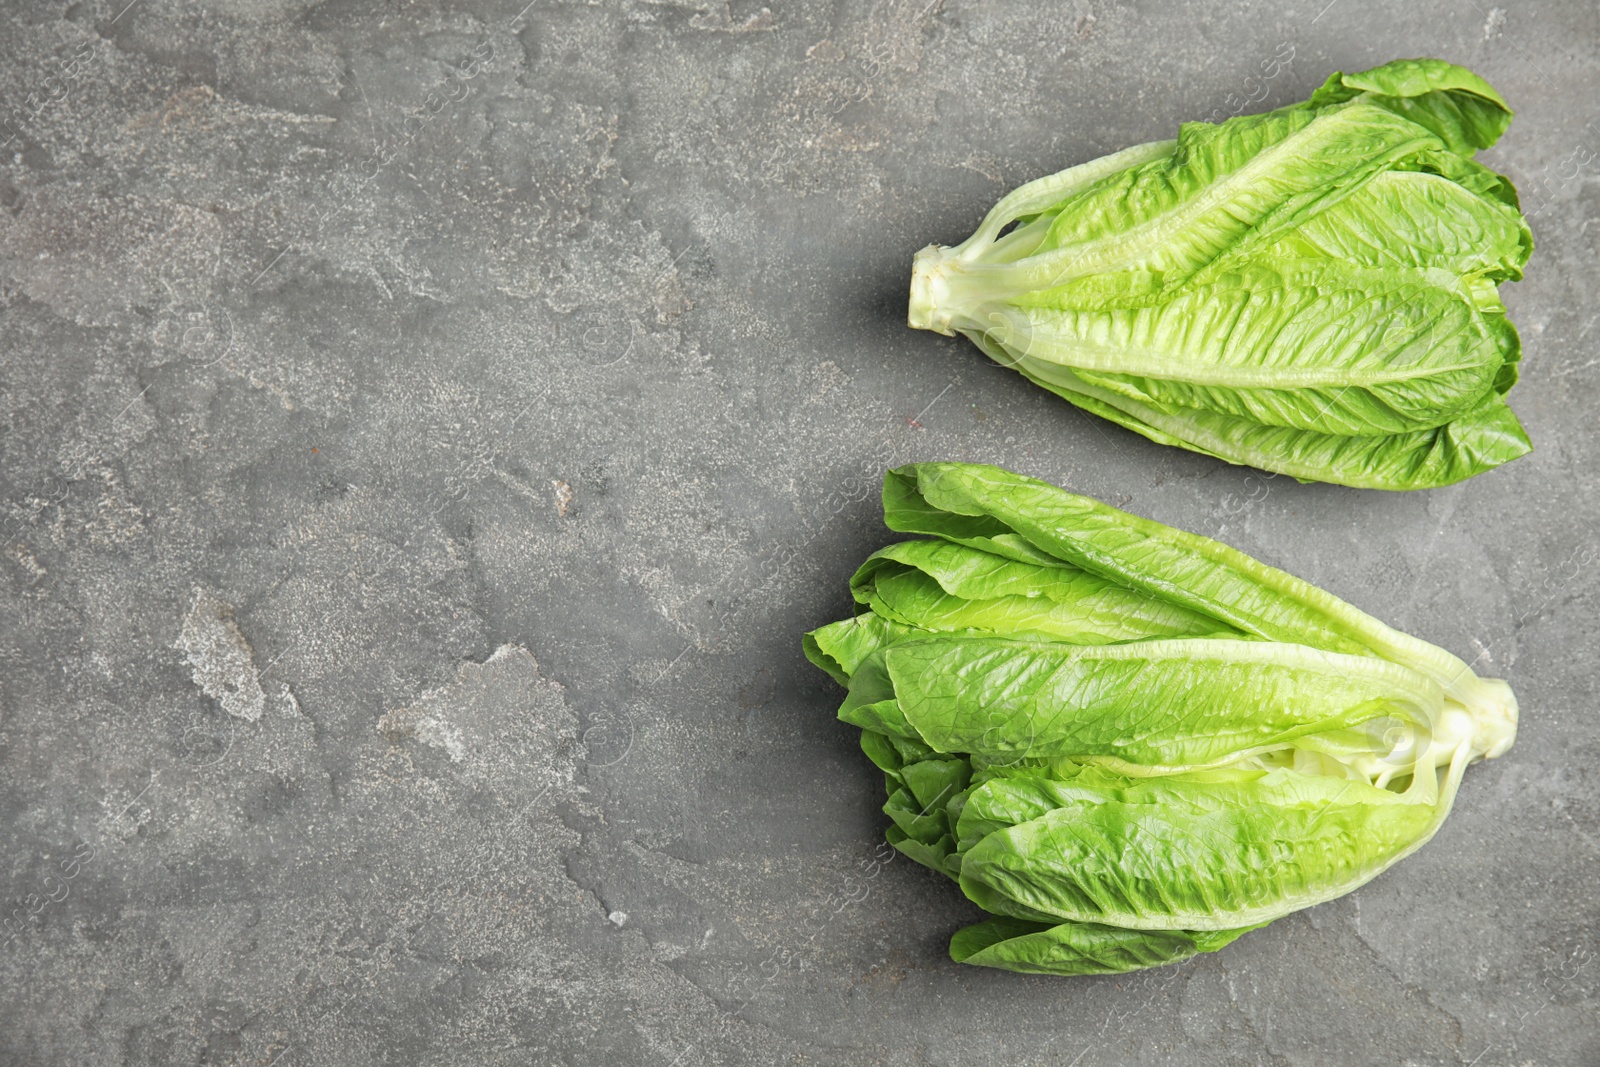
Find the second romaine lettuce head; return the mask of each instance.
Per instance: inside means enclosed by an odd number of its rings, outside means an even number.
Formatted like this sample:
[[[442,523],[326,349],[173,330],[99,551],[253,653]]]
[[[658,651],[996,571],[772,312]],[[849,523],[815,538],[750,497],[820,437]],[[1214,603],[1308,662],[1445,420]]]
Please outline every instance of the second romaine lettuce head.
[[[1512,113],[1492,87],[1471,72],[1436,59],[1398,61],[1360,74],[1335,74],[1304,103],[1216,124],[1185,123],[1176,139],[1132,148],[1023,186],[1001,200],[969,239],[956,247],[928,246],[915,257],[909,313],[911,326],[967,336],[992,358],[1078,406],[1157,441],[1308,480],[1390,490],[1448,485],[1526,454],[1532,446],[1503,398],[1516,380],[1520,346],[1496,287],[1520,277],[1533,245],[1510,181],[1471,159],[1506,129]]]
[[[886,776],[890,841],[909,857],[947,875],[994,919],[960,931],[950,945],[955,960],[1012,970],[1071,975],[1128,971],[1208,953],[1285,914],[1350,892],[1426,842],[1446,817],[1467,763],[1503,753],[1515,738],[1518,705],[1505,682],[1480,677],[1451,653],[1386,626],[1336,597],[1220,543],[1153,522],[998,467],[930,462],[889,471],[883,490],[888,526],[932,538],[893,544],[869,557],[851,582],[859,614],[806,635],[807,657],[849,688],[838,716],[862,729],[862,748]]]

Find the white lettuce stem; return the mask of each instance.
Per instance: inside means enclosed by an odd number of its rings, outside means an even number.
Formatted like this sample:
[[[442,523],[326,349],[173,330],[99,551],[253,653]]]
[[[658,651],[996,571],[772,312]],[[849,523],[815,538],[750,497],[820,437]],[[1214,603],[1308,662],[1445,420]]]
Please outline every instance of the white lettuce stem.
[[[949,311],[951,302],[948,284],[949,265],[954,259],[955,249],[930,244],[915,254],[907,320],[910,328],[931,330],[953,337],[956,332]]]
[[[973,263],[993,247],[1002,229],[1015,220],[1039,213],[1108,175],[1171,154],[1177,143],[1174,139],[1135,146],[1026,184],[999,200],[969,239],[954,247],[929,245],[915,256],[908,318],[908,325],[953,336],[957,327],[952,325],[951,309],[969,308],[1015,291],[1015,285],[1005,284],[1009,274],[985,283],[984,275],[1009,266],[1008,262],[991,264],[988,273],[981,269],[987,264]]]
[[[972,236],[950,251],[963,259],[972,259],[981,254],[984,246],[994,241],[1002,229],[1012,221],[1041,212],[1108,175],[1171,154],[1178,144],[1175,138],[1131,147],[1025,184],[1005,196],[991,209]]]
[[[1474,729],[1472,745],[1474,757],[1495,758],[1503,754],[1514,742],[1517,730],[1519,713],[1517,701],[1509,685],[1501,679],[1472,677],[1470,685],[1457,687],[1467,695],[1462,704],[1471,717]]]

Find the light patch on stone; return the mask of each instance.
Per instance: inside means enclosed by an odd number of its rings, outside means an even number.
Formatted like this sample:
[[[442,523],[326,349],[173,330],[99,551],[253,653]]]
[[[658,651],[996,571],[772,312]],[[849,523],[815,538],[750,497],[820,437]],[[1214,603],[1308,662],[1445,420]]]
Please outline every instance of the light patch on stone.
[[[1503,8],[1497,6],[1491,9],[1487,15],[1483,30],[1483,40],[1488,41],[1501,34],[1506,21],[1507,13]]]
[[[234,621],[232,605],[197,587],[194,603],[186,616],[174,647],[185,653],[193,681],[206,695],[218,700],[225,712],[251,722],[259,721],[265,707],[266,696],[253,663],[253,651]]]
[[[574,498],[574,492],[569,483],[561,479],[552,479],[551,483],[554,491],[559,515],[565,517],[568,513],[571,504]]]
[[[452,684],[424,692],[412,704],[387,711],[378,721],[378,730],[392,741],[416,740],[445,752],[453,763],[465,764],[473,775],[494,779],[528,779],[530,768],[561,764],[557,777],[569,781],[576,724],[565,707],[560,686],[541,676],[536,659],[523,646],[503,644],[483,663],[464,662]]]
[[[446,752],[453,763],[465,760],[466,751],[461,732],[446,721],[422,707],[406,707],[390,711],[380,718],[378,725],[379,730],[392,739],[414,739]]]

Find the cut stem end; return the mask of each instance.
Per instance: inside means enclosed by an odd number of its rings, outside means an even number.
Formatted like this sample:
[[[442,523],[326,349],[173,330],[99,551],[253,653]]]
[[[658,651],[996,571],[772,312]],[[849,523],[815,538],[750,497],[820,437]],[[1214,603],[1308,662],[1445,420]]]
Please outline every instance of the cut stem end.
[[[946,307],[949,295],[946,272],[955,256],[954,249],[931,244],[915,254],[908,312],[908,323],[911,328],[931,330],[949,336],[955,336],[951,316]]]

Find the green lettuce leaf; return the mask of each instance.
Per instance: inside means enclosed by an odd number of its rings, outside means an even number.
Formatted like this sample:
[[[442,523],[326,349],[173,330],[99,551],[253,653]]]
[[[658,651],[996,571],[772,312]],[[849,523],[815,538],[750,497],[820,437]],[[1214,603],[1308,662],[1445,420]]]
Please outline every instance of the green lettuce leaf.
[[[916,632],[915,628],[891,620],[880,615],[868,613],[821,627],[806,634],[803,640],[803,651],[809,660],[842,684],[847,684],[860,663],[874,652],[894,641]]]
[[[1356,266],[1314,258],[1273,260],[1261,256],[1248,264],[1158,302],[1110,291],[1117,282],[1137,285],[1142,275],[1099,275],[1090,286],[1070,285],[1032,296],[1004,312],[1004,324],[988,333],[1041,378],[1050,367],[1066,368],[1084,383],[1148,404],[1204,409],[1270,426],[1283,426],[1342,436],[1381,436],[1441,426],[1473,406],[1490,391],[1504,358],[1498,338],[1458,276],[1445,270]]]
[[[1356,99],[1389,109],[1431,131],[1453,152],[1466,156],[1493,145],[1509,125],[1513,113],[1498,92],[1485,80],[1466,69],[1438,59],[1397,60],[1369,71],[1353,74],[1335,73],[1308,101],[1309,107],[1320,108]]]
[[[1263,924],[1226,931],[1134,930],[1100,924],[1068,922],[1052,923],[1010,918],[996,918],[964,928],[952,937],[949,954],[956,962],[1026,973],[1072,976],[1122,973],[1185,960],[1197,954],[1216,951]]]
[[[1457,276],[1482,278],[1494,282],[1519,279],[1531,248],[1531,231],[1516,206],[1429,172],[1394,170],[1377,175],[1359,191],[1325,211],[1307,219],[1260,250],[1264,259],[1323,259],[1359,267],[1444,271]]]
[[[1358,488],[1398,489],[1433,488],[1453,484],[1492,469],[1532,451],[1531,441],[1500,392],[1516,380],[1503,364],[1493,392],[1471,410],[1439,428],[1379,437],[1350,437],[1265,425],[1232,416],[1169,405],[1159,406],[1116,395],[1078,379],[1071,372],[1045,368],[1022,359],[1016,368],[1031,380],[1077,406],[1113,421],[1158,443],[1177,446],[1238,464],[1286,474],[1303,481],[1332,481]]]
[[[893,687],[896,710],[910,729],[935,751],[1006,757],[1094,756],[1133,765],[1178,768],[1206,766],[1289,745],[1303,735],[1351,727],[1380,717],[1421,724],[1432,721],[1442,706],[1443,694],[1434,681],[1403,666],[1369,657],[1345,656],[1290,643],[1226,640],[1166,640],[1095,646],[976,637],[927,639],[896,644],[880,653]]]
[[[1351,194],[1366,180],[1399,161],[1443,146],[1430,132],[1383,108],[1352,104],[1318,113],[1293,109],[1233,119],[1221,126],[1185,123],[1172,154],[1116,172],[1070,197],[1027,258],[1000,264],[973,263],[971,271],[948,278],[952,310],[977,303],[997,292],[1047,289],[1076,277],[1115,270],[1142,269],[1159,273],[1174,286],[1224,254],[1238,254]],[[959,316],[952,320],[957,329],[971,324]]]
[[[1202,782],[1184,774],[1132,780],[1117,788],[1094,789],[1097,779],[1070,783],[1059,804],[1042,815],[987,834],[963,852],[960,882],[973,899],[1003,897],[1030,909],[1072,921],[1105,923],[1128,929],[1228,930],[1265,922],[1356,889],[1425,842],[1447,815],[1465,758],[1444,770],[1444,781],[1399,794],[1357,780],[1298,774],[1294,771],[1238,772],[1234,781],[1219,780],[1215,771]],[[1043,783],[1041,779],[1007,779],[988,783],[970,796],[961,819],[976,818],[991,790]]]
[[[872,650],[913,635],[910,627],[927,632],[1033,632],[1080,644],[1101,644],[1155,637],[1205,636],[1240,632],[1213,617],[1176,605],[1058,560],[1043,564],[1006,559],[946,540],[902,542],[877,552],[864,563],[851,582],[855,599],[872,610],[862,618],[881,618],[898,624],[874,644]]]
[[[1219,542],[1140,517],[1002,468],[978,464],[926,463],[898,468],[886,473],[883,498],[886,524],[894,530],[940,537],[1005,556],[1021,541],[1033,553],[1059,560],[1218,619],[1249,635],[1343,654],[1379,656],[1427,675],[1463,704],[1493,706],[1510,695],[1502,686],[1485,688],[1464,662],[1442,649],[1394,629],[1327,592]]]

